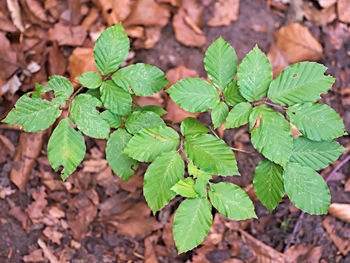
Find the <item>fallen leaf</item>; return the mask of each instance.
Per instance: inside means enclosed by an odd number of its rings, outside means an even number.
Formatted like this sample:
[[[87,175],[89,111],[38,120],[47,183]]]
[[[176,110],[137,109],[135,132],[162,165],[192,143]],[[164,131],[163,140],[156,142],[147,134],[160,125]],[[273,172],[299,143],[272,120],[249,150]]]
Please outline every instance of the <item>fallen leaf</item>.
[[[25,262],[42,262],[44,261],[42,249],[38,249],[31,251],[30,254],[26,255],[24,255],[23,260]]]
[[[199,116],[199,113],[192,113],[185,111],[181,108],[169,97],[167,101],[166,109],[168,113],[162,117],[164,118],[162,119],[176,121],[181,121],[188,117],[195,117]],[[187,68],[181,65],[177,67],[168,71],[166,74],[167,79],[170,81],[171,85],[175,84],[177,82],[182,79],[186,78],[195,77],[199,77],[198,73],[195,70]]]
[[[30,11],[31,11],[33,15],[40,19],[40,20],[44,22],[48,22],[48,19],[45,10],[40,1],[36,0],[26,0],[26,2]]]
[[[350,204],[336,203],[332,203],[329,207],[328,212],[334,216],[340,219],[349,223],[350,223]]]
[[[333,5],[325,9],[320,10],[314,7],[311,3],[308,3],[303,5],[303,11],[306,18],[311,21],[318,25],[324,26],[332,22],[336,19],[336,10],[335,5]]]
[[[74,79],[84,73],[89,71],[93,71],[98,72],[94,59],[93,52],[93,48],[76,48],[72,53],[69,58],[69,71],[72,79]]]
[[[17,29],[4,12],[0,11],[0,30],[1,30],[5,32],[9,32],[13,33],[17,31]]]
[[[61,237],[62,239],[64,235],[60,232],[59,232],[52,227],[47,227],[43,230],[43,234],[50,240],[55,243],[59,245],[61,244]]]
[[[45,258],[49,260],[50,262],[51,263],[59,263],[58,259],[56,257],[50,249],[40,237],[37,242],[39,246],[40,246],[43,251]]]
[[[321,7],[326,8],[327,8],[333,5],[338,1],[336,0],[318,0],[319,3]]]
[[[267,56],[270,61],[273,71],[273,77],[275,78],[282,72],[284,68],[286,68],[289,64],[286,58],[280,48],[274,43],[270,46],[268,53],[267,51]]]
[[[143,38],[143,39],[142,43],[145,39],[145,28],[142,26],[131,26],[126,28],[125,27],[125,31],[128,36],[134,38]]]
[[[292,133],[293,138],[295,138],[303,135],[302,134],[290,121],[290,125]]]
[[[53,42],[53,45],[49,47],[48,48],[48,52],[49,56],[48,61],[49,71],[49,75],[64,75],[65,71],[66,71],[67,63],[66,59],[62,53],[61,52],[56,42]]]
[[[350,251],[350,238],[349,240],[350,233],[350,229],[342,227],[341,223],[336,221],[335,219],[328,216],[322,223],[322,225],[325,229],[328,235],[335,245],[344,256],[346,256]]]
[[[49,38],[53,41],[57,41],[60,46],[64,45],[75,46],[81,46],[86,38],[87,34],[87,32],[85,28],[81,26],[76,26],[70,27],[69,25],[65,25],[61,23],[57,23],[53,28],[50,28],[49,33]]]
[[[339,20],[346,23],[350,23],[350,0],[338,0],[337,5],[338,14]]]
[[[307,253],[305,260],[305,261],[311,263],[316,262],[320,262],[320,260],[322,256],[322,250],[323,250],[322,246],[318,246],[313,248]]]
[[[283,27],[278,30],[275,34],[276,42],[277,46],[281,49],[289,63],[295,63],[306,60],[315,61],[319,59],[322,55],[323,49],[321,45],[313,36],[310,32],[308,28],[297,23],[293,23]]]
[[[329,39],[329,41],[333,46],[336,50],[340,50],[342,48],[344,41],[350,37],[350,30],[346,24],[342,23],[337,23],[334,25],[328,26],[327,29],[328,33],[327,35]]]
[[[96,2],[101,9],[102,11],[102,15],[104,19],[110,27],[111,25],[117,24],[121,21],[123,21],[129,16],[133,2],[132,0],[97,0]]]
[[[18,68],[17,63],[17,55],[15,51],[13,49],[9,41],[4,34],[0,32],[0,86],[4,85],[17,69]]]
[[[176,39],[181,43],[187,46],[191,46],[200,47],[204,45],[206,41],[206,37],[205,36],[200,28],[202,22],[202,18],[205,6],[199,4],[194,0],[183,0],[181,5],[173,19],[173,26],[175,34]]]
[[[145,248],[144,257],[144,262],[147,263],[158,263],[157,257],[156,256],[154,247],[158,239],[158,235],[152,235],[146,238],[145,237],[144,244]]]
[[[160,40],[161,34],[161,27],[146,27],[144,31],[145,34],[144,38],[140,38],[135,41],[134,43],[134,47],[137,49],[150,49],[154,47],[156,43]]]
[[[15,146],[13,144],[10,139],[9,139],[5,136],[4,135],[0,135],[0,164],[6,162],[8,157],[13,155],[15,150]]]
[[[167,5],[157,3],[155,0],[139,0],[133,5],[131,13],[125,21],[124,23],[125,27],[137,25],[152,26],[164,27],[168,22],[170,15],[170,11]]]
[[[87,16],[84,19],[81,24],[81,26],[85,28],[87,30],[91,29],[90,28],[95,22],[98,19],[99,15],[99,10],[97,8],[93,7],[91,7],[89,12]]]
[[[13,160],[13,168],[11,169],[10,178],[13,183],[22,191],[24,191],[26,186],[27,181],[30,175],[35,164],[36,159],[39,155],[43,144],[44,137],[48,130],[43,131],[35,133],[24,133],[26,132],[21,133],[18,146],[17,145],[17,150]]]
[[[34,200],[27,208],[26,211],[33,223],[38,223],[43,216],[43,211],[46,207],[48,204],[47,200],[46,199],[47,195],[45,191],[45,187],[41,186],[38,192],[33,192],[32,196]]]
[[[300,257],[304,256],[310,251],[311,247],[311,245],[298,244],[293,246],[292,246],[285,251],[284,253],[285,261],[284,263],[292,263],[299,262],[298,259]]]
[[[4,199],[8,196],[11,195],[17,191],[13,189],[12,190],[11,186],[6,187],[0,186],[0,199]]]
[[[23,210],[20,206],[15,206],[11,208],[9,212],[9,215],[13,217],[21,223],[23,228],[26,229],[28,221],[28,215]]]
[[[240,0],[216,0],[216,2],[214,6],[214,12],[213,10],[214,16],[208,21],[207,25],[212,26],[226,26],[230,24],[232,22],[237,20],[239,15],[239,8]]]
[[[11,18],[13,22],[13,24],[21,31],[19,32],[23,32],[25,31],[24,27],[22,23],[21,12],[18,0],[7,0],[7,7],[10,12]]]

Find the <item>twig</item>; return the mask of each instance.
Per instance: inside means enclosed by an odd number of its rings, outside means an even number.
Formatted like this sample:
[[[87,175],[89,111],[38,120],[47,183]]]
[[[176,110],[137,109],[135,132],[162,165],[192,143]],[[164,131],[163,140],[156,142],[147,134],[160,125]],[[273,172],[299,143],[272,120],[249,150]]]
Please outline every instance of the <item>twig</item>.
[[[306,212],[302,212],[299,217],[297,221],[293,230],[291,239],[289,241],[284,249],[285,252],[289,247],[294,240],[301,224],[304,216]],[[334,168],[325,181],[327,183],[336,173],[339,169],[350,160],[350,155],[349,155]]]

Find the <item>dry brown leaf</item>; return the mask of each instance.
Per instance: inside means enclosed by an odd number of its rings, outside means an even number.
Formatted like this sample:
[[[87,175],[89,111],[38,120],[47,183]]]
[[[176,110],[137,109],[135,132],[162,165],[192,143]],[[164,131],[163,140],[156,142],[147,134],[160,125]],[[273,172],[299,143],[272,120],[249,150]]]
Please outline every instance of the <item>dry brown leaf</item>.
[[[290,121],[290,125],[292,133],[293,138],[295,138],[303,135],[302,134]]]
[[[142,48],[146,49],[150,49],[154,47],[155,45],[159,40],[161,36],[161,27],[146,27],[145,30],[145,37],[142,39],[138,39],[134,42],[134,46],[136,49],[140,49]]]
[[[9,212],[9,215],[13,216],[14,218],[20,222],[21,222],[23,228],[26,229],[26,228],[28,221],[28,215],[24,212],[20,206],[15,206],[11,208]]]
[[[292,246],[285,251],[284,254],[285,258],[285,262],[283,263],[293,263],[298,262],[298,258],[302,256],[304,256],[310,251],[311,247],[311,245],[298,244],[294,246]]]
[[[44,22],[48,22],[48,19],[44,8],[41,3],[41,1],[37,0],[26,0],[27,5],[29,9],[32,13],[32,14],[38,18],[42,21]]]
[[[94,59],[93,52],[93,48],[76,48],[74,50],[69,58],[69,69],[71,76],[72,80],[79,76],[85,72],[92,71],[98,72]]]
[[[208,21],[207,25],[212,26],[226,26],[230,24],[232,22],[237,20],[239,15],[239,8],[240,0],[216,0],[216,2],[214,6],[214,10],[213,12],[214,16]]]
[[[350,179],[349,177],[345,183],[344,188],[345,192],[349,192],[350,190]]]
[[[66,71],[67,63],[66,59],[62,53],[61,52],[56,42],[53,42],[53,45],[49,47],[48,48],[48,52],[49,56],[48,61],[49,71],[49,75],[64,75],[65,71]]]
[[[315,61],[319,59],[322,55],[323,49],[321,45],[313,36],[310,32],[308,28],[297,23],[293,23],[283,27],[278,30],[275,34],[276,42],[277,46],[281,49],[289,63],[295,63],[306,60]]]
[[[187,46],[193,46],[200,47],[204,45],[206,41],[206,38],[201,29],[202,18],[205,6],[204,5],[200,5],[194,0],[183,0],[181,5],[173,19],[173,26],[175,33],[176,39],[181,43]]]
[[[306,257],[305,260],[307,263],[320,262],[320,260],[322,256],[322,246],[318,246],[313,248],[308,252]]]
[[[327,28],[329,40],[330,42],[336,50],[340,50],[342,48],[344,41],[350,37],[350,29],[346,24],[342,23],[336,23],[335,25],[329,26]]]
[[[32,196],[35,201],[30,204],[27,208],[26,211],[28,215],[33,222],[34,223],[38,223],[43,216],[43,211],[46,207],[48,203],[46,199],[47,196],[45,192],[45,187],[41,186],[38,192],[33,192]]]
[[[221,263],[244,263],[242,260],[234,258],[229,258],[231,259],[227,259]]]
[[[97,8],[93,7],[91,7],[89,12],[87,16],[84,19],[81,24],[81,26],[85,28],[87,30],[91,29],[90,28],[95,22],[98,19],[99,15],[99,10]]]
[[[13,33],[17,31],[17,29],[11,21],[4,12],[0,11],[0,30],[4,31],[5,32],[11,32]]]
[[[153,26],[164,27],[168,22],[170,15],[170,11],[167,5],[157,3],[155,0],[139,0],[133,5],[131,13],[125,21],[124,24],[126,27],[136,25]]]
[[[24,255],[23,260],[25,262],[42,262],[44,261],[42,249],[38,249],[31,251],[30,254],[26,255]]]
[[[338,16],[341,21],[346,23],[350,23],[350,0],[338,0],[337,4]]]
[[[10,13],[13,24],[21,31],[19,32],[24,32],[25,30],[23,25],[22,22],[21,12],[18,0],[7,0],[7,7]]]
[[[17,56],[16,52],[12,49],[10,42],[3,33],[0,33],[0,82],[0,86],[4,85],[10,77],[15,71],[18,67],[16,66],[17,62]]]
[[[147,263],[158,263],[158,261],[155,253],[155,249],[154,247],[158,239],[158,235],[152,235],[148,237],[144,240],[145,251],[144,254],[144,262]]]
[[[325,9],[320,10],[314,7],[311,3],[308,3],[303,5],[303,11],[306,18],[311,21],[318,25],[320,25],[324,26],[332,22],[336,19],[336,9],[334,5],[331,6]]]
[[[28,179],[31,173],[35,163],[36,158],[39,156],[42,146],[45,134],[49,131],[48,130],[40,132],[34,133],[21,133],[19,141],[19,145],[17,147],[17,151],[14,157],[13,162],[14,160],[13,167],[11,170],[10,177],[11,181],[22,191],[24,191]]]
[[[47,227],[43,230],[43,234],[50,240],[55,243],[59,245],[61,244],[61,239],[64,235],[60,232],[58,232],[55,228],[51,227]]]
[[[132,26],[125,28],[125,31],[128,36],[134,38],[144,38],[145,28],[142,26]]]
[[[4,135],[0,135],[0,164],[6,162],[8,157],[13,155],[15,150],[15,146],[13,144],[10,139],[9,139],[5,136]]]
[[[338,1],[336,0],[318,0],[319,3],[321,7],[326,8],[327,8],[333,5]]]
[[[225,227],[224,223],[225,219],[224,218],[221,214],[217,213],[216,213],[211,227],[209,232],[202,245],[218,245],[223,239],[225,232]]]
[[[350,204],[336,203],[332,203],[329,207],[328,212],[334,216],[340,219],[349,223],[350,223]]]
[[[50,28],[49,33],[49,38],[53,41],[57,41],[60,46],[64,45],[75,46],[81,46],[86,38],[87,34],[87,32],[85,28],[81,26],[76,26],[70,27],[69,25],[65,25],[61,23],[57,23],[53,28]]]
[[[328,216],[322,223],[322,225],[325,229],[328,235],[335,245],[344,256],[346,256],[350,251],[350,238],[349,240],[350,233],[350,229],[342,227],[341,223],[336,221],[335,219]]]
[[[58,259],[56,257],[50,249],[46,244],[40,237],[37,242],[40,247],[43,251],[45,258],[49,260],[50,262],[51,263],[59,263]]]
[[[195,117],[199,116],[199,113],[193,113],[187,112],[185,111],[181,108],[169,97],[167,103],[166,109],[168,113],[162,117],[167,120],[177,121],[181,121],[188,117]],[[167,79],[170,81],[170,85],[174,84],[180,80],[186,78],[195,77],[199,77],[198,73],[195,70],[187,68],[181,65],[177,67],[168,71],[166,74]]]
[[[95,1],[102,11],[103,18],[107,23],[110,27],[111,26],[125,20],[129,15],[131,11],[133,0],[95,0]]]
[[[280,74],[282,70],[288,66],[289,64],[280,48],[274,43],[270,46],[268,53],[267,52],[267,56],[270,61],[273,71],[273,77],[275,78]]]

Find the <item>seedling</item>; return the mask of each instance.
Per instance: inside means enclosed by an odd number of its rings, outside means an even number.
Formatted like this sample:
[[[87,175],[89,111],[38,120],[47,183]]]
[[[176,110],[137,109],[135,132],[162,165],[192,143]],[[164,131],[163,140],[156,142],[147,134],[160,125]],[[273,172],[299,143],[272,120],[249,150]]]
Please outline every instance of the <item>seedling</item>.
[[[75,93],[72,84],[63,76],[51,76],[47,86],[36,85],[36,90],[20,97],[14,108],[3,121],[12,125],[20,125],[26,132],[37,132],[47,129],[65,112],[52,133],[48,145],[48,158],[55,172],[60,170],[63,181],[73,173],[84,157],[86,148],[83,134],[92,138],[107,139],[106,158],[113,171],[126,181],[134,174],[139,162],[150,162],[144,177],[143,194],[154,214],[169,203],[177,194],[186,198],[180,205],[175,215],[173,228],[174,238],[179,254],[192,249],[201,243],[207,235],[212,223],[212,206],[220,213],[232,220],[242,220],[256,217],[253,204],[247,194],[239,186],[224,182],[214,184],[211,180],[213,175],[230,176],[239,174],[233,149],[194,118],[187,118],[181,124],[181,134],[166,125],[160,116],[167,112],[156,106],[139,107],[134,101],[134,96],[148,96],[160,91],[169,83],[162,71],[153,66],[140,63],[119,69],[129,53],[129,40],[121,24],[106,29],[97,40],[94,50],[95,63],[100,73],[88,72],[77,78],[81,86]],[[248,123],[250,128],[252,146],[265,157],[256,167],[253,184],[258,198],[272,212],[286,193],[295,206],[310,214],[326,214],[330,203],[330,193],[326,183],[316,171],[324,168],[336,160],[345,149],[332,139],[344,135],[344,125],[337,113],[327,105],[317,103],[321,93],[327,93],[334,82],[334,77],[323,75],[327,67],[313,62],[303,62],[288,66],[274,81],[270,62],[257,45],[242,61],[239,67],[235,50],[222,38],[218,38],[208,49],[205,55],[204,64],[211,83],[199,78],[188,78],[179,81],[166,91],[176,103],[188,112],[205,112],[210,110],[214,129],[225,123],[225,129],[235,128]],[[298,129],[302,136],[293,139],[290,122]],[[55,93],[50,99],[50,91]]]

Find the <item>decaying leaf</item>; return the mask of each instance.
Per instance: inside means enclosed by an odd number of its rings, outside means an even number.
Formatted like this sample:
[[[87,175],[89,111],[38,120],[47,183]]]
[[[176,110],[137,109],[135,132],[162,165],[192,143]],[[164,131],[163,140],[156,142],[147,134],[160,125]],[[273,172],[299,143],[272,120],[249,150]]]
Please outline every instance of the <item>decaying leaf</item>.
[[[37,249],[32,251],[31,250],[30,254],[24,256],[23,259],[24,262],[42,262],[44,261],[42,249]]]
[[[72,80],[84,73],[89,71],[93,71],[98,72],[94,59],[93,52],[93,48],[76,48],[74,50],[69,58],[69,68]]]
[[[337,4],[338,16],[341,21],[346,23],[350,23],[350,0],[338,0]]]
[[[348,254],[350,251],[350,238],[349,240],[350,233],[350,229],[342,227],[340,222],[337,222],[335,219],[328,216],[322,223],[322,225],[325,229],[328,235],[335,245],[344,256]]]
[[[214,13],[213,11],[214,16],[209,20],[207,24],[210,26],[226,26],[230,24],[232,22],[237,20],[238,19],[239,11],[239,6],[240,0],[216,0],[216,2],[214,6]]]
[[[132,0],[99,0],[95,1],[101,9],[102,10],[102,14],[104,19],[110,27],[111,26],[117,24],[120,22],[125,20],[130,13],[133,2]]]
[[[324,26],[332,22],[336,19],[336,10],[335,5],[333,5],[327,8],[320,10],[317,9],[310,3],[303,5],[303,9],[305,17],[309,20],[314,22],[316,24]]]
[[[144,31],[145,36],[144,37],[144,38],[137,39],[134,43],[134,47],[137,48],[141,48],[150,49],[154,47],[155,45],[159,40],[161,36],[161,27],[151,26],[153,27],[146,27]]]
[[[270,61],[273,71],[273,76],[274,78],[278,76],[284,68],[286,68],[289,64],[286,58],[280,48],[274,43],[270,46],[268,53],[267,52],[267,56]]]
[[[16,63],[17,65],[17,55],[15,51],[13,49],[10,44],[10,41],[6,38],[5,34],[0,32],[0,81],[0,85],[3,86],[16,70],[17,68]]]
[[[81,26],[77,26],[71,27],[69,25],[65,25],[60,23],[58,23],[52,28],[50,28],[49,33],[49,38],[54,41],[57,41],[60,46],[66,45],[73,46],[81,46],[83,43],[87,35],[85,28]]]
[[[338,218],[346,222],[350,223],[350,204],[334,203],[332,203],[328,209],[329,213]]]
[[[20,32],[24,32],[25,30],[23,25],[22,22],[21,12],[18,0],[7,0],[7,7],[10,12],[13,23],[19,30]]]
[[[33,222],[36,223],[40,222],[40,220],[44,215],[43,216],[43,211],[46,207],[48,203],[46,199],[47,195],[45,191],[45,187],[41,186],[38,192],[35,192],[32,194],[33,198],[35,201],[33,202],[27,207],[26,211],[28,214],[28,215]]]
[[[42,250],[46,259],[47,259],[51,262],[49,263],[59,263],[59,261],[56,256],[55,256],[51,250],[41,238],[39,238],[37,242],[39,246]]]
[[[313,36],[310,32],[308,28],[297,23],[293,23],[283,27],[278,30],[275,35],[277,46],[281,49],[289,63],[295,63],[306,60],[315,61],[319,59],[323,53],[323,49],[321,45]]]
[[[48,22],[48,20],[47,16],[45,12],[45,10],[41,3],[41,1],[35,0],[26,0],[27,5],[29,9],[32,13],[34,15],[42,21],[44,22]]]
[[[327,8],[333,5],[338,1],[336,0],[318,0],[319,3],[321,7],[326,8]]]
[[[151,235],[144,240],[145,251],[144,256],[144,262],[147,263],[158,263],[158,261],[155,252],[154,246],[158,239],[158,236],[156,235]]]

